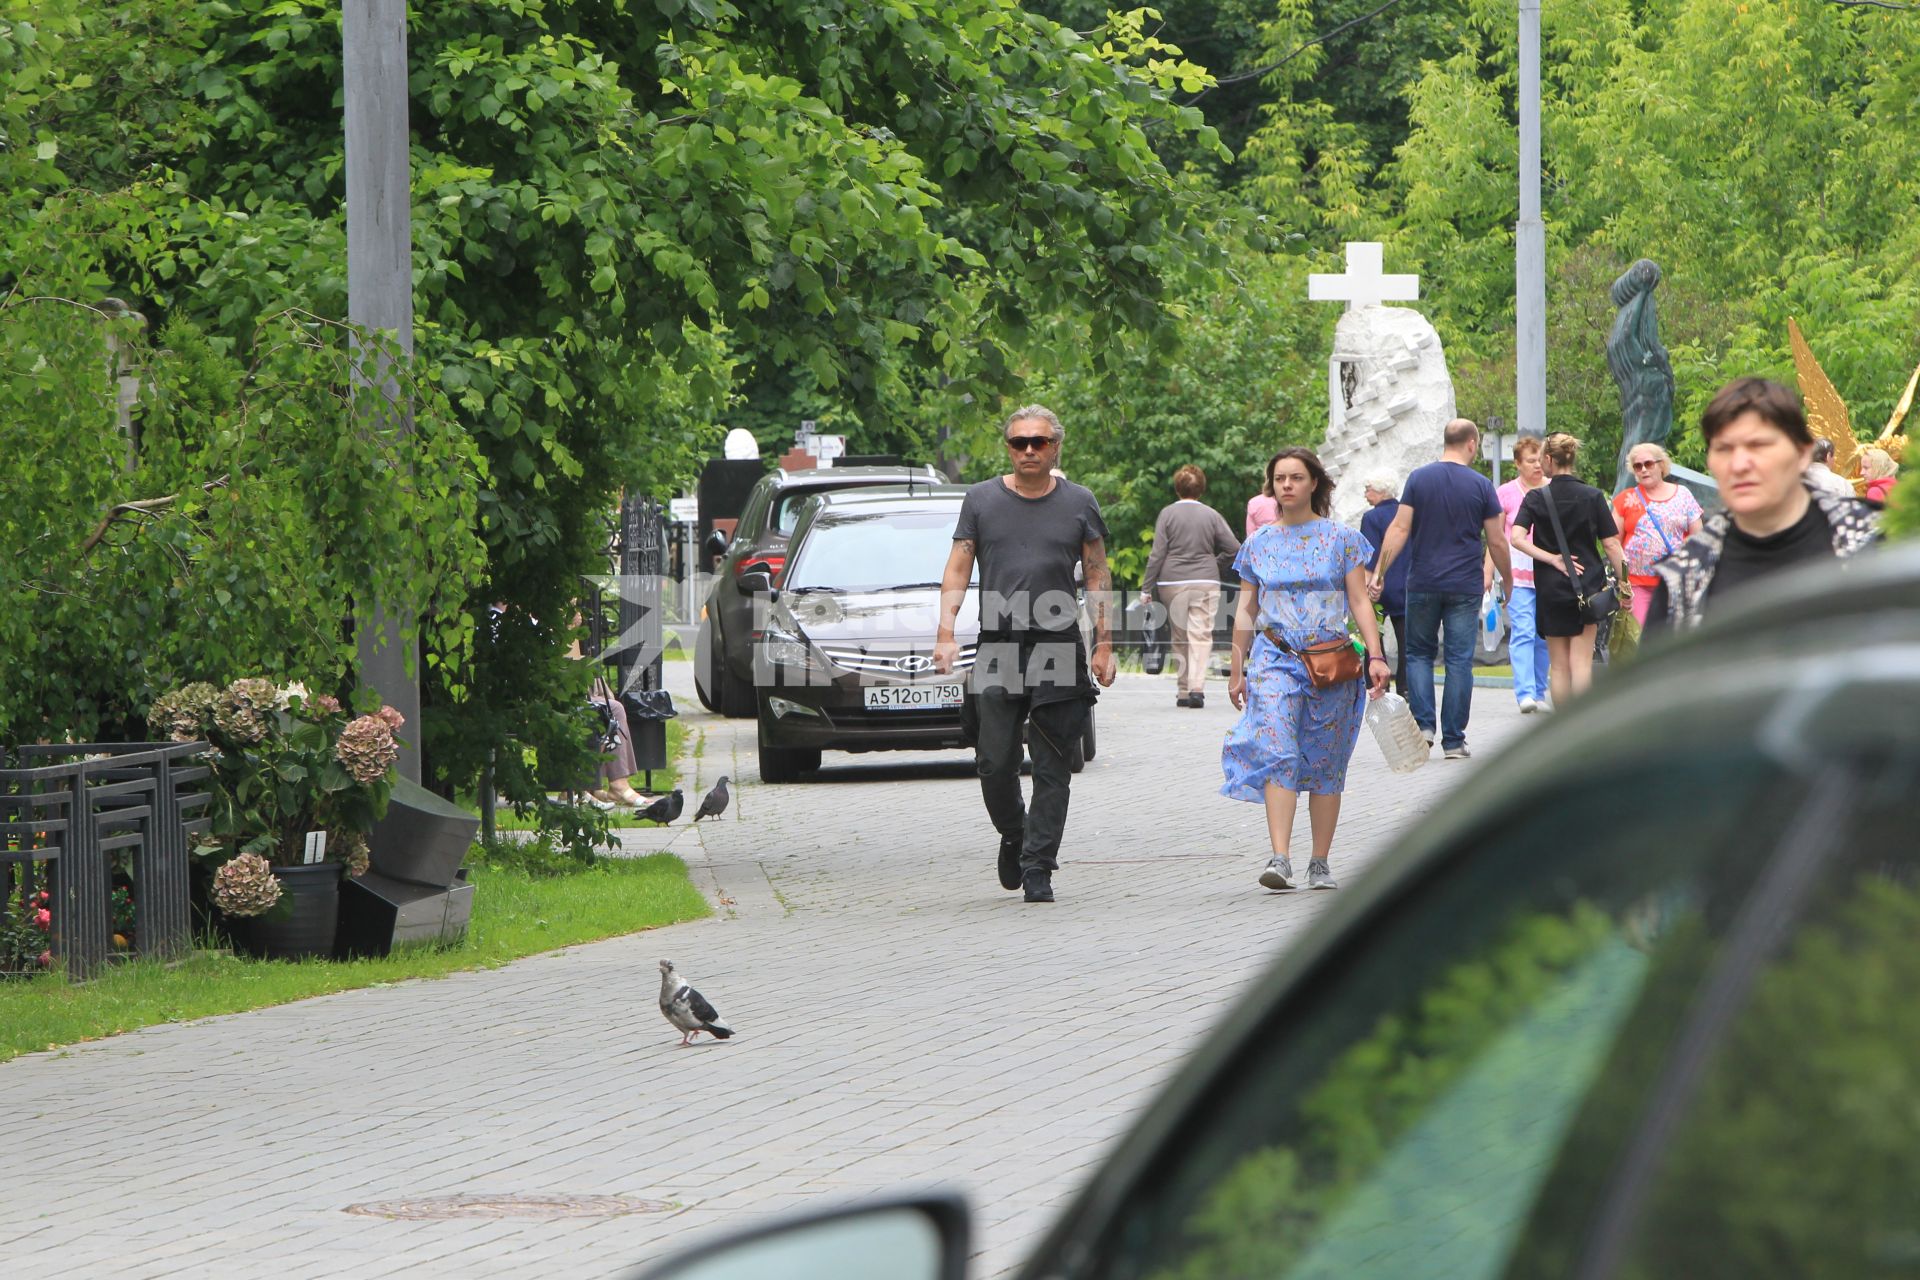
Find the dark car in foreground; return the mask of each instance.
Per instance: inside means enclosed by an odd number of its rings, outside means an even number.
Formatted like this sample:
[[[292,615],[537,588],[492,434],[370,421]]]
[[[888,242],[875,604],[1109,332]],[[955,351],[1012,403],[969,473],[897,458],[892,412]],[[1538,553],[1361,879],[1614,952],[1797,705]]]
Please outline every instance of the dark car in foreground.
[[[789,543],[804,503],[815,494],[871,486],[897,485],[910,480],[928,488],[940,480],[936,471],[925,465],[831,467],[767,473],[752,489],[716,569],[712,589],[705,603],[696,639],[696,691],[706,708],[736,719],[754,715],[752,598],[738,586],[741,574],[763,571],[777,584],[783,577]]]
[[[955,670],[942,675],[932,671],[941,582],[966,486],[862,488],[818,495],[804,505],[792,536],[785,580],[777,589],[766,574],[743,575],[740,585],[764,601],[755,668],[760,772],[766,782],[788,782],[820,766],[822,751],[933,750],[968,746],[966,681],[978,636],[978,593],[970,590],[956,620],[955,636],[962,649]],[[1086,734],[1069,757],[1075,772],[1092,756],[1092,717]]]
[[[1109,1158],[1020,1274],[1026,1280],[1482,1280],[1804,1280],[1920,1276],[1920,547],[1788,574],[1725,606],[1707,625],[1647,654],[1502,753],[1354,883],[1225,1020]],[[845,1208],[708,1247],[649,1274],[683,1280],[750,1274],[958,1280],[968,1253],[965,1211],[935,1195]]]

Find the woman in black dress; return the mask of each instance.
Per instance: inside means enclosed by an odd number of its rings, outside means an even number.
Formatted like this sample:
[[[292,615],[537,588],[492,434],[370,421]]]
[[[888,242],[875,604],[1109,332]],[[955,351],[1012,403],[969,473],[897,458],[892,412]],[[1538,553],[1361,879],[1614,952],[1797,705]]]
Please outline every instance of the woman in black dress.
[[[1534,560],[1537,628],[1549,648],[1551,693],[1556,708],[1589,687],[1597,624],[1583,618],[1547,505],[1552,502],[1566,536],[1571,559],[1582,592],[1590,596],[1605,590],[1605,574],[1596,547],[1613,566],[1621,588],[1628,582],[1624,553],[1610,504],[1601,490],[1577,480],[1573,474],[1580,442],[1568,434],[1548,435],[1541,460],[1549,483],[1526,494],[1512,523],[1510,546]]]

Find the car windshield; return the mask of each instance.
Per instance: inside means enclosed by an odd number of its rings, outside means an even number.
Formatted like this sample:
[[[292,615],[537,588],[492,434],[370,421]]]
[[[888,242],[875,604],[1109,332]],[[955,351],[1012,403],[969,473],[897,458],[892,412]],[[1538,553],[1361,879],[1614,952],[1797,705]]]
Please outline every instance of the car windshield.
[[[872,512],[825,512],[815,521],[800,544],[785,584],[788,590],[821,589],[855,592],[938,585],[952,549],[953,532],[958,518],[958,504],[944,502],[919,510],[895,510]]]

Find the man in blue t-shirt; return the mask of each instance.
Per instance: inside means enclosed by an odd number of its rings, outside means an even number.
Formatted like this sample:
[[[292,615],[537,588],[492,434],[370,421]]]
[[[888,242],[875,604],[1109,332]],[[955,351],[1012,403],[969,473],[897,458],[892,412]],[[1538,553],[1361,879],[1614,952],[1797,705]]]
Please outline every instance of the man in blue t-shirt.
[[[1409,559],[1406,592],[1406,653],[1408,698],[1412,714],[1431,743],[1435,735],[1434,663],[1445,635],[1446,692],[1438,720],[1445,758],[1462,760],[1470,755],[1465,738],[1471,703],[1473,642],[1479,627],[1479,607],[1485,587],[1483,564],[1489,553],[1502,581],[1512,581],[1503,510],[1492,482],[1472,468],[1478,453],[1478,429],[1471,421],[1456,418],[1444,427],[1442,460],[1415,469],[1404,484],[1399,508],[1387,531],[1369,581],[1369,593],[1378,601],[1390,567],[1405,546]]]

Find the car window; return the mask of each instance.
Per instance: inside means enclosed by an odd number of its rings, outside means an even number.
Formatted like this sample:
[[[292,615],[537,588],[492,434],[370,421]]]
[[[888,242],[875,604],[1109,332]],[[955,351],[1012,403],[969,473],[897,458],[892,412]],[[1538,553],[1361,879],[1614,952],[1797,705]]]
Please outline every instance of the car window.
[[[939,585],[952,548],[959,508],[957,503],[940,503],[924,510],[857,513],[826,512],[814,521],[803,538],[784,582],[787,589],[823,588],[846,591],[882,590],[894,587]]]
[[[1327,976],[1260,1028],[1128,1191],[1101,1238],[1082,1245],[1092,1265],[1071,1268],[1076,1280],[1354,1279],[1457,1280],[1575,1275],[1598,1181],[1606,1181],[1734,918],[1809,786],[1755,750],[1734,742],[1690,758],[1596,768],[1540,792],[1477,831],[1475,847],[1326,959]],[[1920,1081],[1910,1064],[1920,1039],[1917,949],[1892,941],[1918,935],[1911,838],[1891,826],[1872,847],[1848,843],[1854,861],[1816,882],[1819,901],[1776,989],[1769,973],[1679,1136],[1629,1271],[1633,1277],[1887,1275],[1887,1270],[1782,1266],[1763,1257],[1797,1221],[1809,1247],[1853,1233],[1914,1266],[1920,1160]],[[1845,1180],[1870,1157],[1872,1192],[1832,1221],[1816,1221],[1835,1200],[1794,1201],[1808,1183],[1799,1150],[1819,1149],[1823,1179]],[[1808,1043],[1773,1067],[1764,1099],[1742,1091],[1770,1043],[1795,1040],[1801,1016],[1809,1032],[1843,1029],[1846,1046]],[[1701,1239],[1731,1239],[1745,1230],[1744,1271],[1716,1261]],[[1879,1106],[1901,1110],[1901,1122],[1874,1136]],[[1720,1201],[1735,1186],[1752,1207],[1732,1215]],[[1870,828],[1879,810],[1862,805],[1847,817]],[[1824,1008],[1822,983],[1841,1002]],[[1831,1123],[1851,1104],[1864,1111]]]
[[[1891,758],[1856,766],[1866,793],[1849,804],[1836,852],[1821,861],[1783,941],[1753,969],[1752,981],[1696,1081],[1678,1100],[1677,1116],[1609,1268],[1612,1276],[1813,1280],[1920,1274],[1920,1004],[1920,862],[1912,835],[1914,766]],[[1621,1177],[1608,1158],[1625,1131],[1655,1115],[1637,1022],[1668,1023],[1682,1003],[1702,1004],[1684,976],[1706,964],[1714,940],[1727,932],[1660,907],[1640,923],[1663,938],[1649,976],[1650,992],[1585,1102],[1508,1273],[1517,1277],[1578,1276],[1582,1260],[1594,1258],[1602,1227],[1596,1206]]]
[[[757,483],[743,508],[732,537],[732,543],[734,550],[749,545],[757,537],[765,526],[765,517],[771,498],[774,482],[771,476]]]
[[[768,524],[769,530],[783,536],[791,536],[797,525],[802,508],[807,500],[824,492],[831,492],[830,488],[817,486],[797,489],[790,489],[780,494],[774,502]]]

